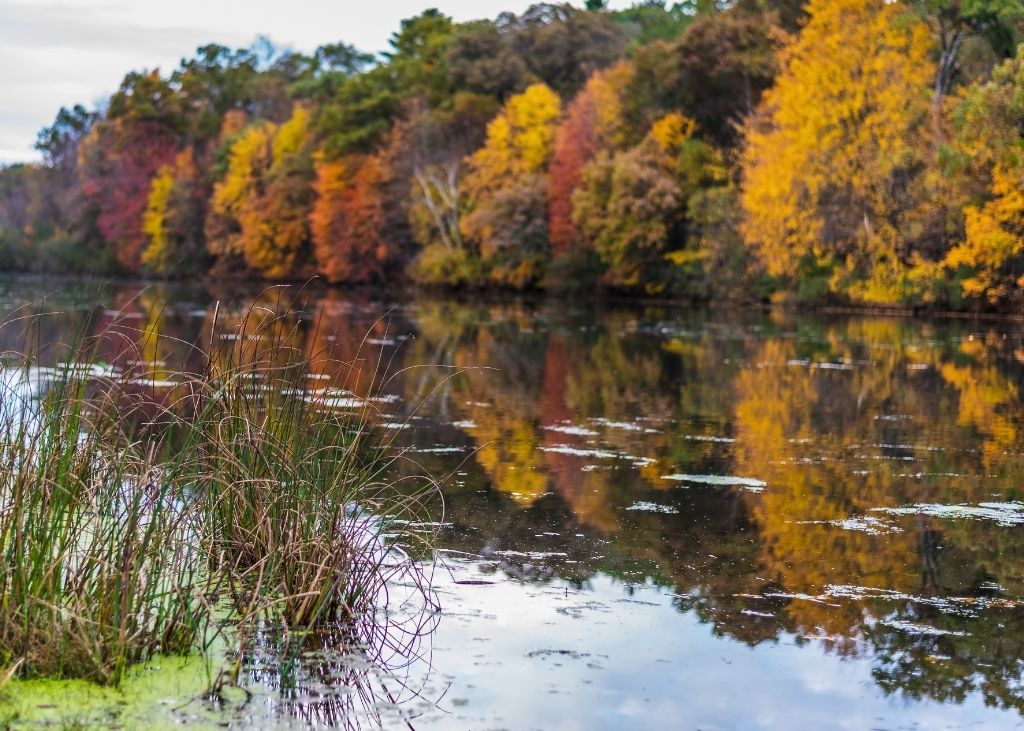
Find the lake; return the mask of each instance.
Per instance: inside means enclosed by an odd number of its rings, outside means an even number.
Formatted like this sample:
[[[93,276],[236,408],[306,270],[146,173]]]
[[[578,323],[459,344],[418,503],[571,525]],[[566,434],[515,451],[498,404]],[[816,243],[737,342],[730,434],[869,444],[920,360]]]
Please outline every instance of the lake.
[[[149,672],[146,689],[128,702],[105,690],[90,712],[110,722],[162,726],[176,722],[289,727],[314,722],[353,728],[570,729],[1016,728],[1024,725],[1024,327],[1011,321],[716,310],[682,306],[439,297],[307,290],[291,334],[296,351],[309,355],[329,345],[359,364],[359,388],[375,393],[376,428],[391,435],[401,474],[428,474],[439,482],[443,498],[434,504],[434,592],[442,611],[424,622],[418,640],[376,663],[349,658],[321,642],[294,668],[284,668],[269,654],[249,660],[245,672],[252,698],[235,705],[198,709],[172,660]],[[193,357],[187,344],[202,343],[212,321],[281,295],[238,286],[128,285],[6,279],[0,283],[0,307],[8,314],[45,298],[44,339],[125,321],[150,336],[143,346],[158,389],[165,368]],[[78,697],[51,685],[16,689],[27,720],[61,712],[46,693]],[[19,328],[0,329],[0,347],[14,347]]]

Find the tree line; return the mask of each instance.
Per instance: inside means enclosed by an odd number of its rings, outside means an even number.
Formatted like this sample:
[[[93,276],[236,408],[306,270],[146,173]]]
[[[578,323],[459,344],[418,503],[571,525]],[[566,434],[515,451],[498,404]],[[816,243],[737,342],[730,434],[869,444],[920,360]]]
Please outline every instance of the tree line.
[[[1024,58],[1016,45],[1024,32],[1024,0],[699,0],[671,5],[649,1],[615,12],[592,0],[584,8],[544,3],[488,21],[457,23],[434,9],[403,21],[383,54],[373,55],[339,42],[307,54],[277,49],[264,39],[240,51],[208,44],[166,76],[156,70],[130,73],[102,109],[64,108],[37,139],[43,161],[0,168],[0,269],[34,271],[83,271],[173,277],[204,275],[290,280],[319,275],[333,283],[411,282],[461,288],[602,289],[675,297],[1007,309],[1024,304]]]

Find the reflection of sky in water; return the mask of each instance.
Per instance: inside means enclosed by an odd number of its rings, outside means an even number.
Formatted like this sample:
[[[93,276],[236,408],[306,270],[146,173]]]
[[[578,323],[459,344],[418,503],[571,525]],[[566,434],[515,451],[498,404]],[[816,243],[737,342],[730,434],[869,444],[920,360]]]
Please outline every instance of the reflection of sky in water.
[[[669,592],[653,587],[638,587],[627,597],[622,585],[604,576],[596,576],[583,592],[561,582],[538,587],[511,581],[467,588],[443,587],[441,596],[447,615],[433,639],[434,686],[452,683],[440,704],[448,713],[436,711],[423,716],[423,726],[440,728],[593,729],[782,729],[959,728],[983,723],[985,728],[1016,727],[1017,719],[986,707],[976,695],[957,706],[882,697],[872,678],[869,658],[843,659],[823,652],[814,641],[798,646],[794,637],[783,633],[775,643],[752,648],[733,640],[714,636],[710,626],[674,609]],[[486,577],[465,565],[456,565],[455,578]]]
[[[1024,597],[1022,418],[1024,408],[1024,341],[1018,324],[698,311],[633,307],[594,312],[562,304],[470,304],[424,298],[399,307],[335,291],[313,299],[289,336],[298,353],[338,348],[338,357],[388,363],[396,376],[368,401],[351,397],[369,382],[334,384],[311,378],[310,388],[338,389],[332,408],[374,407],[386,437],[411,448],[403,471],[448,476],[439,542],[454,573],[437,584],[444,616],[429,643],[431,670],[421,696],[401,707],[417,728],[719,729],[1015,727],[1021,723]],[[179,343],[207,342],[211,298],[235,299],[220,312],[229,321],[250,301],[244,293],[125,289],[110,292],[108,305],[130,307],[133,326],[165,337],[145,351],[148,362],[174,364],[194,355]],[[78,321],[70,314],[46,332],[59,334]],[[109,309],[95,314],[97,328],[114,318]],[[424,668],[420,663],[409,678],[416,688]],[[8,299],[29,297],[12,285]],[[167,376],[154,365],[152,385]],[[402,725],[390,710],[386,725]]]
[[[50,384],[57,375],[56,369],[35,367],[22,367],[10,361],[0,363],[0,437],[8,438],[21,433],[27,441],[40,422],[41,418],[39,401],[45,396]]]

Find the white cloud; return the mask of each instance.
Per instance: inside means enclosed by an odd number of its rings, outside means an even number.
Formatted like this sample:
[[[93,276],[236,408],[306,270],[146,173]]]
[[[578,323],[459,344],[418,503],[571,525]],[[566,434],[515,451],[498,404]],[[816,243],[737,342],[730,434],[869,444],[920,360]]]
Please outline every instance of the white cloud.
[[[175,0],[172,4],[147,0],[0,0],[0,163],[36,158],[32,145],[38,130],[52,121],[59,107],[82,103],[91,106],[114,91],[127,71],[148,68],[172,69],[199,46],[213,42],[232,47],[246,46],[260,35],[267,35],[279,46],[308,51],[322,44],[342,40],[368,51],[382,51],[402,18],[415,15],[431,5],[459,20],[493,16],[505,10],[520,11],[530,4],[527,0],[396,0],[381,2],[339,0]]]

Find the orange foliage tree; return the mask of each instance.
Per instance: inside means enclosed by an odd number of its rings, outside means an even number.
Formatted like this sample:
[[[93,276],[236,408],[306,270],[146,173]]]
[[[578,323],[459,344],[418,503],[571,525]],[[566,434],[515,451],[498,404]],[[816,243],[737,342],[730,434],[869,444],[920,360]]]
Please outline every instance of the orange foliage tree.
[[[381,190],[388,178],[387,166],[379,155],[352,155],[337,161],[318,160],[316,164],[315,199],[310,215],[313,250],[319,272],[331,282],[362,282],[381,279],[394,254],[385,237],[386,219]]]

